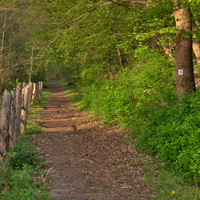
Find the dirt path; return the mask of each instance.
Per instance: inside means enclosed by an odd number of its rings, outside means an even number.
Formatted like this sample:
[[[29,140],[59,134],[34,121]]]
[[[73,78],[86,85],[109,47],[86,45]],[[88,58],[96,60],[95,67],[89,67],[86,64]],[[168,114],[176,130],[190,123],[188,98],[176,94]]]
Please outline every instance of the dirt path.
[[[68,105],[68,100],[64,93],[60,84],[53,82],[49,83],[51,93],[50,102],[41,110],[43,126],[47,129],[40,135],[35,137],[35,141],[37,141],[41,154],[45,157],[47,170],[51,169],[50,173],[52,182],[51,191],[53,199],[64,200],[120,200],[151,199],[154,192],[151,187],[142,183],[144,176],[143,170],[146,158],[131,147],[125,136],[125,132],[118,130],[113,127],[107,128],[103,126],[101,121],[92,121],[82,112],[77,112],[73,107]]]

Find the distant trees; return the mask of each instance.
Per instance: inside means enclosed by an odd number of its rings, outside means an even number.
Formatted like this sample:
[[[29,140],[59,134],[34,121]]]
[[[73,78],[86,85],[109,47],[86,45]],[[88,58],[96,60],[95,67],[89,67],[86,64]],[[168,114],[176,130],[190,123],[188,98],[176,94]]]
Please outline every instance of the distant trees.
[[[28,81],[28,77],[30,73],[31,56],[32,46],[31,39],[33,34],[37,31],[37,27],[40,22],[38,14],[32,7],[28,6],[28,1],[26,0],[15,1],[11,0],[5,0],[0,6],[0,92],[2,92],[6,87],[7,89],[16,87],[16,81],[20,82],[24,81]]]
[[[195,86],[192,51],[194,50],[197,60],[197,62],[200,62],[200,49],[198,40],[192,31],[197,31],[197,29],[194,17],[191,12],[190,6],[192,7],[197,6],[195,7],[200,7],[200,1],[184,1],[186,0],[181,1],[175,0],[170,1],[156,0],[140,1],[126,1],[125,5],[124,1],[120,1],[126,6],[127,2],[146,4],[151,9],[157,8],[162,11],[164,6],[170,8],[170,3],[173,8],[174,12],[173,12],[175,20],[176,32],[176,37],[174,42],[175,44],[175,48],[176,82],[176,90],[177,94],[184,92],[189,93],[193,91],[196,91]],[[158,18],[162,17],[162,14],[159,15],[155,13],[158,17]],[[193,42],[192,37],[194,37],[197,39]],[[156,13],[156,10],[152,11]]]

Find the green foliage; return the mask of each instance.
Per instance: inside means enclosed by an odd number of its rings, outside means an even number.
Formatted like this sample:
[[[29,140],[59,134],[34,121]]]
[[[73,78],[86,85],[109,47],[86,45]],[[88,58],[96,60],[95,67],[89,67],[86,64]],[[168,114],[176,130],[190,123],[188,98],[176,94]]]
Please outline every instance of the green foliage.
[[[49,82],[46,80],[44,80],[43,84],[43,88],[49,88]]]
[[[136,141],[136,146],[145,152],[151,154],[156,154],[157,158],[163,161],[171,169],[176,170],[182,175],[187,178],[190,178],[198,182],[200,181],[200,135],[200,122],[199,124],[200,119],[199,115],[200,109],[199,92],[189,95],[183,94],[178,105],[176,95],[163,94],[158,97],[154,97],[157,102],[158,103],[154,103],[152,107],[148,109],[148,114],[141,121],[140,128],[136,123],[138,122],[133,123],[132,135],[137,136]],[[146,114],[141,110],[140,110],[140,115]]]
[[[25,134],[38,134],[42,133],[43,130],[42,127],[35,125],[29,125],[26,127]]]
[[[42,182],[42,178],[45,173],[41,168],[40,163],[43,159],[40,158],[38,150],[30,144],[30,139],[25,136],[21,136],[19,142],[16,147],[10,150],[10,152],[4,155],[4,159],[0,163],[0,195],[2,200],[14,199],[19,200],[23,199],[24,200],[31,199],[29,200],[39,199],[50,200],[51,198],[48,193],[48,185]]]
[[[20,168],[18,169],[22,169],[24,165],[28,165],[33,167],[37,167],[38,165],[42,160],[39,155],[38,149],[33,146],[34,145],[26,144],[22,144],[18,143],[12,150],[13,154],[12,158],[11,156],[10,165],[15,169]]]
[[[147,51],[143,51],[135,62],[136,63],[134,67],[129,69],[127,68],[118,75],[115,76],[111,81],[108,79],[103,79],[99,81],[96,81],[91,85],[84,87],[80,90],[83,92],[83,102],[84,100],[83,108],[89,108],[96,111],[100,115],[102,115],[106,123],[111,123],[115,122],[119,123],[130,122],[133,120],[133,115],[136,114],[136,110],[145,107],[151,106],[150,104],[154,97],[157,93],[159,88],[173,88],[174,80],[172,76],[174,69],[173,65],[163,56],[157,53],[150,50],[145,50]],[[145,101],[146,106],[142,103]]]
[[[24,165],[21,171],[11,171],[0,178],[0,183],[4,185],[4,189],[2,194],[1,192],[1,199],[4,200],[9,200],[13,199],[18,200],[24,200],[31,199],[29,200],[40,199],[48,200],[52,199],[49,195],[48,193],[46,184],[41,185],[41,184],[36,182],[36,176],[38,176],[39,169],[28,165]]]
[[[96,190],[92,189],[88,191],[90,192],[88,193],[98,193]]]
[[[163,56],[150,50],[146,50],[136,55],[135,66],[131,69],[126,69],[119,74],[115,76],[112,80],[106,79],[99,80],[88,86],[82,87],[83,97],[83,108],[93,109],[98,115],[102,116],[105,122],[109,124],[114,123],[124,125],[130,125],[132,130],[131,135],[136,137],[136,147],[149,154],[155,155],[170,168],[177,171],[183,176],[194,180],[200,182],[200,139],[199,135],[200,131],[200,119],[199,114],[200,108],[199,93],[189,95],[182,95],[179,105],[177,103],[178,99],[175,93],[175,82],[173,74],[174,68],[172,64]]]
[[[188,199],[194,200],[198,200],[200,197],[200,191],[198,187],[198,185],[194,185],[193,183],[187,181],[181,176],[176,173],[173,173],[167,170],[163,170],[156,171],[160,173],[155,173],[155,169],[149,168],[148,169],[144,183],[150,185],[153,187],[156,193],[155,194],[152,198],[152,200],[172,200],[190,200]]]

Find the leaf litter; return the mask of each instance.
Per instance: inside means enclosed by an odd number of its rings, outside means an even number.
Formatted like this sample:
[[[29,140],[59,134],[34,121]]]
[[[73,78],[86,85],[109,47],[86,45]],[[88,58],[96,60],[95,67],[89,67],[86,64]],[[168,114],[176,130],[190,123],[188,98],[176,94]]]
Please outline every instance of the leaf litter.
[[[77,111],[76,106],[69,106],[68,98],[64,93],[61,84],[51,81],[49,84],[51,94],[49,103],[41,110],[41,121],[45,129],[42,134],[34,135],[33,143],[39,148],[41,156],[45,157],[46,161],[45,167],[49,174],[50,178],[49,182],[51,189],[52,199],[65,200],[128,200],[143,199],[147,200],[152,198],[155,193],[154,189],[149,185],[143,181],[145,176],[144,168],[149,157],[134,149],[129,139],[126,135],[127,131],[118,129],[114,126],[110,127],[106,127],[101,120],[89,118],[85,112]],[[156,166],[152,164],[152,169]]]

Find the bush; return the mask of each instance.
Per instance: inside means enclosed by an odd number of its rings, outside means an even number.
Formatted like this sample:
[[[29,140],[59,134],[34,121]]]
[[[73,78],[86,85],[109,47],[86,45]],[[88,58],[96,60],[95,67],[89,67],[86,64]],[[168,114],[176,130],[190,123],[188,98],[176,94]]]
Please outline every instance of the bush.
[[[29,125],[26,127],[25,134],[39,134],[43,132],[42,127],[35,125]]]
[[[39,153],[37,149],[33,145],[27,144],[18,144],[17,146],[12,149],[13,155],[15,156],[12,156],[10,161],[10,165],[15,169],[17,168],[22,169],[24,165],[29,165],[35,167],[37,167],[38,163],[39,163],[43,160],[39,157]]]
[[[140,128],[136,129],[135,127],[137,122],[133,123],[132,136],[137,136],[136,141],[136,146],[145,152],[151,154],[156,154],[159,159],[168,164],[167,166],[177,171],[182,175],[187,178],[191,178],[198,182],[200,181],[200,114],[199,116],[200,109],[199,92],[189,95],[185,94],[181,96],[181,100],[179,104],[176,104],[177,100],[175,95],[170,97],[166,95],[165,102],[160,100],[157,104],[154,104],[148,115]]]

